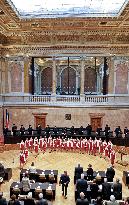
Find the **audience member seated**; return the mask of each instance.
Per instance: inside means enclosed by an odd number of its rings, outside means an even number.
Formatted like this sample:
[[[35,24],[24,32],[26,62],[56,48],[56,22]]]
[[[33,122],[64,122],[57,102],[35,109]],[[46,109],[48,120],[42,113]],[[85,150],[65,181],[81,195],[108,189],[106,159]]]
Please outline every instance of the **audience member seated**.
[[[113,184],[113,193],[115,197],[116,200],[121,200],[122,198],[122,184],[121,184],[119,179],[116,179],[116,183]]]
[[[20,202],[17,198],[16,200],[16,195],[13,194],[11,197],[11,200],[9,200],[8,205],[20,205]]]
[[[0,192],[0,205],[7,205],[7,201],[6,200],[3,196],[3,192]]]
[[[92,184],[90,185],[91,193],[91,199],[96,199],[98,195],[99,187],[97,183],[96,185],[96,179],[94,179]]]
[[[93,165],[89,164],[87,170],[87,179],[88,181],[93,179],[93,171],[92,166]]]
[[[79,163],[77,167],[75,167],[75,174],[76,180],[80,179],[81,177],[82,172],[83,174],[83,167],[79,166],[81,165]]]
[[[76,205],[89,205],[89,203],[87,199],[85,199],[85,195],[82,191],[80,194],[80,198],[76,200]]]
[[[111,190],[111,184],[107,182],[107,178],[104,178],[104,183],[102,183],[102,196],[103,200],[110,200]]]
[[[36,205],[48,205],[48,203],[46,199],[43,199],[43,194],[41,192],[39,195],[39,199],[36,203]]]
[[[119,205],[119,204],[116,200],[114,195],[111,195],[110,197],[110,201],[106,201],[105,204],[108,205]]]
[[[81,177],[81,179],[78,179],[76,184],[77,194],[79,198],[80,193],[83,192],[86,196],[87,186],[88,188],[87,182],[84,178],[84,174],[82,172]]]
[[[115,175],[115,171],[112,165],[108,167],[106,173],[107,181],[109,182],[113,182],[113,179]]]
[[[35,173],[36,171],[36,167],[34,165],[34,161],[33,163],[32,161],[31,166],[29,169],[30,173]]]
[[[32,192],[29,192],[25,201],[24,200],[24,205],[35,205],[34,199],[32,197]]]
[[[30,190],[30,181],[28,175],[28,173],[25,173],[25,177],[22,178],[22,179],[23,193],[25,194],[29,194],[28,193]]]
[[[125,200],[124,205],[129,205],[129,198],[128,196]]]
[[[103,205],[103,200],[101,196],[98,196],[94,203],[96,205]]]
[[[5,171],[4,167],[0,162],[0,185],[2,183],[5,175]]]

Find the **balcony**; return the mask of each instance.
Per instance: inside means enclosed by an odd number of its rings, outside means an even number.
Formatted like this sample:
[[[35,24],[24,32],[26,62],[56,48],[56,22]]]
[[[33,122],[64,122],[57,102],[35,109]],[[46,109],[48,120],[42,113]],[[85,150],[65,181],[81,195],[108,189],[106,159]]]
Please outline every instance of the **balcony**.
[[[56,96],[50,95],[29,95],[18,93],[7,93],[9,94],[0,95],[0,104],[3,105],[8,106],[27,105],[34,105],[39,106],[43,105],[54,106],[60,106],[64,107],[67,106],[81,107],[79,106],[86,107],[92,107],[97,106],[101,107],[106,106],[129,106],[129,95],[54,95]]]

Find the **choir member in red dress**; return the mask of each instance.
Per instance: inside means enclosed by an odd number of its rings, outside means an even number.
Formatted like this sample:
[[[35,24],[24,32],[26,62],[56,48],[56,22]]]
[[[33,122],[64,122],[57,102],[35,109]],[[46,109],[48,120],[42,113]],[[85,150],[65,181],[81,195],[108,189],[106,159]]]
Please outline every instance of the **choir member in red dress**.
[[[20,169],[22,169],[26,161],[25,156],[25,155],[21,150],[20,155]]]
[[[114,150],[113,149],[110,154],[110,157],[111,163],[113,166],[115,161],[116,155]]]
[[[23,140],[22,140],[20,144],[20,149],[23,150],[25,149],[25,144]]]
[[[25,148],[28,149],[29,149],[29,142],[28,138],[26,138],[25,143]]]

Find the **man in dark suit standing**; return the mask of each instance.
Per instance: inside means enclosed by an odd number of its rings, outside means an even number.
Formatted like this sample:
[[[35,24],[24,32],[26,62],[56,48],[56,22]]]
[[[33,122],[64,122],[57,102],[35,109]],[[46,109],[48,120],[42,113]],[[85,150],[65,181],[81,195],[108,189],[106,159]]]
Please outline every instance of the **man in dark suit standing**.
[[[109,138],[109,134],[110,128],[108,125],[109,124],[106,124],[104,132],[105,132],[106,139],[108,142]]]
[[[116,137],[117,137],[121,136],[119,135],[123,133],[122,132],[120,126],[119,126],[115,129],[114,133],[115,131]]]
[[[58,130],[56,126],[53,128],[54,135],[57,136],[58,132]]]
[[[77,198],[76,205],[89,205],[89,203],[87,199],[85,199],[85,195],[82,191],[80,194],[80,198],[78,200]]]
[[[88,187],[87,182],[84,178],[84,174],[82,172],[81,177],[81,179],[78,179],[76,184],[77,194],[79,198],[80,193],[83,192],[84,194],[85,195],[86,195],[87,187]]]
[[[77,167],[75,167],[75,176],[76,180],[80,179],[81,177],[82,172],[83,174],[83,167],[79,166],[81,165],[79,163]]]
[[[102,183],[102,196],[104,200],[110,200],[111,190],[111,184],[107,182],[107,178],[104,178],[104,183]]]
[[[87,134],[87,136],[91,136],[91,134],[92,128],[90,124],[88,124],[86,128]]]
[[[111,166],[107,168],[106,175],[108,183],[109,182],[113,182],[113,179],[115,175],[115,171],[112,165]]]
[[[93,178],[93,169],[91,164],[89,164],[87,170],[87,180],[92,180]]]
[[[17,126],[14,124],[13,123],[12,130],[13,136],[16,136],[17,130]]]
[[[119,179],[116,179],[116,183],[113,184],[113,193],[115,197],[116,200],[122,200],[122,184],[121,184]]]
[[[42,129],[40,124],[38,124],[37,128],[36,126],[37,133],[40,137],[41,133]]]
[[[70,181],[70,179],[68,175],[67,176],[67,171],[64,171],[64,175],[63,173],[60,178],[59,185],[62,185],[62,195],[65,196],[65,200],[67,197],[67,191],[68,185]]]
[[[20,132],[20,133],[22,137],[25,133],[25,129],[23,125],[21,125]]]
[[[50,135],[50,128],[48,124],[45,129],[47,139]]]
[[[5,126],[3,130],[4,137],[5,136],[7,136],[8,130],[9,129]]]
[[[31,125],[29,125],[28,132],[29,135],[32,135],[33,130]]]

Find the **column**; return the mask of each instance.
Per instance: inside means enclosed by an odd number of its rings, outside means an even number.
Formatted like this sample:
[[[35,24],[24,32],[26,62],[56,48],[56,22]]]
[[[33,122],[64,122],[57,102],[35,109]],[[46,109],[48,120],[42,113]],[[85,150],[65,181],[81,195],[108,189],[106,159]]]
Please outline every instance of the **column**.
[[[113,94],[114,92],[114,58],[110,57],[109,64],[109,78],[108,83],[109,81],[108,86],[108,92],[109,94]]]
[[[56,60],[54,56],[53,59],[53,66],[52,79],[52,95],[56,95]]]
[[[84,75],[85,77],[84,67],[85,63],[84,65],[84,59],[82,57],[81,64],[81,76],[80,74],[81,79],[80,90],[80,95],[84,95]]]
[[[31,58],[28,57],[24,58],[24,93],[29,93],[29,75],[30,63],[30,59]]]

